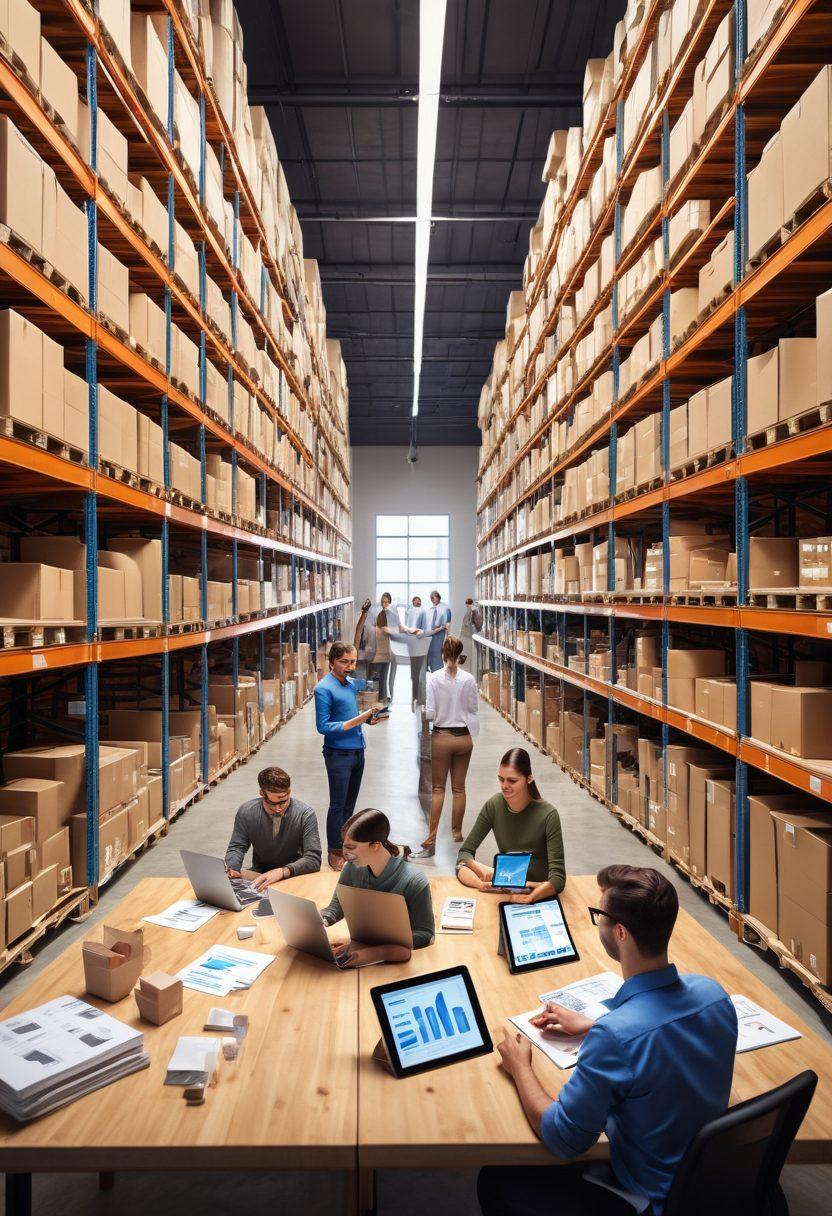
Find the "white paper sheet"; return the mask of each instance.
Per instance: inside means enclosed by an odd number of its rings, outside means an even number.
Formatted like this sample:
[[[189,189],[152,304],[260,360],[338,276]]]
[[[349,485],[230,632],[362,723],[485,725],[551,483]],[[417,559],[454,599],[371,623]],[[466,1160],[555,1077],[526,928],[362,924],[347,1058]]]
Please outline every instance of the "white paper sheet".
[[[800,1038],[800,1033],[744,996],[732,994],[731,999],[737,1012],[739,1033],[737,1047],[737,1054]]]
[[[608,1009],[602,1002],[613,998],[623,983],[622,977],[611,972],[604,972],[591,977],[576,981],[561,988],[540,995],[541,1004],[554,1002],[574,1011],[596,1019],[607,1013]]]
[[[187,932],[194,932],[211,919],[218,913],[219,909],[198,900],[190,899],[176,901],[160,914],[144,917],[145,921],[166,927]]]
[[[218,996],[226,996],[231,992],[248,988],[274,959],[273,955],[241,950],[230,947],[217,945],[206,951],[191,964],[182,969],[178,974],[185,988]]]
[[[441,931],[448,932],[472,932],[476,905],[476,899],[461,897],[447,897],[442,908],[440,927]]]

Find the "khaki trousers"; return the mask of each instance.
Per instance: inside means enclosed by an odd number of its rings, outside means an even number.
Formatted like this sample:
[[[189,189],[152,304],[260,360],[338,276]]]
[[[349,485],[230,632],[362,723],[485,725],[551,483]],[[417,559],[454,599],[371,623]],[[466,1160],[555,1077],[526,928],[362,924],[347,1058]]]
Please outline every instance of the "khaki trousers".
[[[444,802],[447,780],[450,772],[452,793],[452,830],[460,832],[466,805],[465,781],[473,748],[473,740],[470,734],[454,735],[448,731],[434,730],[431,739],[431,761],[432,799],[428,835],[424,843],[428,847],[434,845]]]

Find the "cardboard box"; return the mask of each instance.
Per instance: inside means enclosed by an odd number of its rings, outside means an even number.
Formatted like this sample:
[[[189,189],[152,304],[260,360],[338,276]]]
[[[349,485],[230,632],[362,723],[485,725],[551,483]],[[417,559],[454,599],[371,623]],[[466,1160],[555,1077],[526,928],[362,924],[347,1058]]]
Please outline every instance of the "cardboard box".
[[[56,833],[62,825],[64,812],[63,783],[47,779],[27,777],[14,779],[0,786],[0,814],[31,817],[35,821],[36,843],[41,844]]]
[[[818,297],[816,301],[816,393],[818,402],[823,404],[832,400],[832,288]]]
[[[8,44],[23,63],[33,82],[38,84],[40,68],[41,20],[39,11],[26,0],[4,0],[0,7],[0,31],[5,37]]]
[[[149,797],[146,785],[139,790],[136,798],[125,807],[128,817],[128,846],[131,851],[144,841],[149,829]]]
[[[689,764],[689,790],[688,801],[689,823],[689,854],[688,863],[693,874],[701,878],[707,875],[707,846],[708,824],[707,814],[708,798],[708,783],[717,780],[729,782],[734,774],[734,768],[710,760],[703,762],[693,762]]]
[[[164,485],[164,455],[162,427],[142,413],[137,414],[138,429],[138,475],[148,479],[159,485]]]
[[[0,222],[7,224],[17,235],[37,253],[42,253],[43,237],[43,176],[50,173],[36,149],[28,142],[9,118],[4,115],[0,120]]]
[[[141,978],[138,985],[134,990],[138,1011],[141,1017],[155,1025],[161,1025],[182,1012],[183,1004],[183,983],[179,978],[160,972],[155,972]]]
[[[5,855],[4,866],[5,886],[6,890],[12,890],[32,877],[37,870],[37,855],[36,850],[32,845],[22,844],[17,847],[9,850]]]
[[[59,876],[70,867],[70,840],[68,827],[64,826],[53,835],[42,842],[37,848],[39,869],[45,869],[54,866],[58,869]]]
[[[98,155],[98,174],[115,198],[126,208],[128,197],[128,145],[125,137],[99,105],[97,113]],[[87,163],[90,164],[90,117],[88,103],[80,98],[78,105],[78,137],[80,149]]]
[[[70,571],[37,563],[4,563],[3,577],[0,581],[0,618],[35,623],[52,621],[71,622],[75,619],[73,609],[73,577]]]
[[[799,579],[799,554],[797,538],[752,537],[749,544],[749,586],[750,590],[785,587],[797,588]]]
[[[708,387],[707,394],[707,450],[712,451],[730,444],[732,440],[732,411],[731,407],[732,389],[732,378],[730,376]]]
[[[772,810],[771,814],[775,827],[778,877],[778,925],[780,937],[795,956],[825,984],[832,979],[832,827],[827,817],[820,815],[794,815],[789,811]]]
[[[144,618],[149,621],[162,621],[162,556],[160,540],[135,537],[116,537],[108,541],[108,550],[125,554],[137,563],[141,575]]]
[[[822,688],[807,688],[774,685],[771,694],[771,745],[792,755],[803,758],[820,759],[832,759],[832,689]]]
[[[734,871],[735,845],[735,781],[722,779],[706,782],[706,873],[713,886],[728,898],[733,900],[735,891]]]
[[[783,145],[779,129],[764,147],[759,163],[748,173],[748,258],[754,260],[774,236],[778,236],[784,221]]]
[[[11,309],[2,309],[0,313],[0,415],[11,418],[37,429],[42,429],[44,420],[43,403],[44,390],[43,347],[43,334],[38,328]]]
[[[168,66],[167,43],[163,45],[151,16],[143,13],[133,13],[130,18],[130,47],[134,73],[160,123],[167,128],[168,116]]]
[[[57,902],[58,896],[58,869],[55,864],[37,873],[32,880],[32,914],[34,923],[49,912]]]
[[[4,898],[6,943],[11,944],[24,934],[32,927],[33,919],[32,883],[27,881],[8,893]]]
[[[99,881],[111,873],[128,854],[129,824],[127,810],[120,810],[99,822],[99,860],[98,877]],[[70,825],[70,840],[71,862],[75,884],[87,885],[86,837],[87,817],[83,813],[71,816]]]
[[[85,941],[82,946],[85,985],[87,994],[112,1002],[120,1000],[128,994],[138,979],[144,962],[143,930],[139,928],[131,931],[119,929],[104,925],[102,943]]]
[[[783,163],[784,217],[788,220],[832,174],[832,128],[830,98],[832,90],[832,69],[825,65],[799,100],[782,120],[781,131]]]
[[[103,551],[99,555],[98,577],[99,611],[99,620],[104,621],[108,619],[131,621],[143,619],[143,597],[141,576],[137,563],[124,553]],[[120,601],[118,605],[123,615],[117,615],[116,600]],[[109,583],[113,584],[104,591],[105,585]]]
[[[708,262],[700,269],[698,279],[698,308],[700,313],[707,311],[733,284],[734,262],[734,234],[732,228],[714,249]]]
[[[0,856],[4,855],[22,845],[34,846],[35,838],[35,821],[29,817],[0,815]],[[4,760],[8,759],[7,755]]]
[[[78,78],[62,57],[45,38],[41,38],[40,45],[40,92],[77,142],[78,100]]]
[[[832,587],[832,537],[816,537],[798,540],[799,558],[799,586],[807,588]]]
[[[98,247],[98,299],[99,313],[109,320],[125,333],[129,333],[129,270],[99,242]]]
[[[778,884],[776,850],[776,825],[772,817],[772,811],[786,811],[794,815],[795,809],[808,805],[808,799],[797,790],[784,794],[748,795],[750,829],[749,842],[750,863],[749,914],[772,932],[778,934]]]
[[[89,450],[89,387],[84,379],[65,368],[64,373],[64,415],[63,428],[60,435],[69,446],[77,448],[86,454]]]
[[[668,649],[667,654],[667,676],[671,678],[724,675],[727,661],[726,653],[721,650],[691,649]]]

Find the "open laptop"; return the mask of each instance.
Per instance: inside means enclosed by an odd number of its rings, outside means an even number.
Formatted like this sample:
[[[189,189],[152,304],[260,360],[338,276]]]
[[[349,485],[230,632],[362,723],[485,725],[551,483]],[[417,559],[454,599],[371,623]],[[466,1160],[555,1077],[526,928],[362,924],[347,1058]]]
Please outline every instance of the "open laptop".
[[[228,910],[237,912],[262,898],[261,894],[254,891],[249,882],[244,879],[231,879],[227,873],[224,862],[221,858],[181,849],[180,854],[189,880],[198,899],[209,905]]]
[[[362,890],[339,885],[338,896],[345,914],[350,939],[367,945],[384,944],[401,944],[412,950],[413,939],[405,899],[400,895]],[[282,934],[289,946],[341,966],[334,953],[319,911],[314,901],[271,887],[267,893]]]

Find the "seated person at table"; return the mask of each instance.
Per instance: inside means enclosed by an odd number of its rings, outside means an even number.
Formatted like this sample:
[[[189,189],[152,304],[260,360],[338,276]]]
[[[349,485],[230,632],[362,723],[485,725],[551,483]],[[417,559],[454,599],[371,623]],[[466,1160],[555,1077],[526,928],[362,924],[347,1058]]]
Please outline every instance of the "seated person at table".
[[[600,907],[588,909],[606,953],[620,964],[624,982],[615,996],[605,1002],[610,1011],[597,1022],[560,1005],[548,1004],[533,1024],[550,1036],[587,1034],[574,1070],[554,1102],[537,1079],[532,1066],[532,1046],[528,1038],[510,1033],[498,1047],[504,1068],[511,1076],[532,1129],[556,1159],[569,1160],[586,1153],[605,1131],[610,1145],[610,1166],[595,1166],[587,1175],[587,1164],[552,1168],[486,1168],[479,1174],[478,1193],[484,1216],[536,1216],[544,1211],[566,1216],[625,1216],[636,1212],[660,1216],[677,1166],[698,1129],[725,1111],[730,1095],[737,1038],[737,1018],[732,1002],[718,982],[696,974],[681,975],[668,960],[668,945],[678,912],[678,895],[668,880],[653,869],[614,864],[599,872]]]
[[[291,778],[279,767],[271,766],[258,773],[259,797],[244,802],[237,811],[225,859],[226,870],[231,878],[249,878],[256,890],[265,890],[268,886],[296,875],[317,872],[321,867],[321,846],[315,813],[310,806],[291,796]],[[252,870],[244,870],[241,865],[249,848],[253,849]]]
[[[493,830],[498,852],[527,852],[532,854],[527,881],[530,892],[512,894],[511,902],[530,903],[557,895],[563,890],[566,880],[563,842],[558,812],[552,805],[542,800],[533,776],[528,752],[521,748],[512,748],[502,757],[498,773],[500,791],[485,803],[461,847],[457,859],[457,877],[465,886],[488,891],[494,868],[475,861],[476,849]]]
[[[342,829],[344,857],[346,861],[331,901],[321,914],[325,924],[333,925],[344,917],[337,889],[342,885],[403,895],[406,902],[413,935],[413,950],[430,945],[435,935],[435,925],[429,881],[422,871],[400,854],[399,847],[389,841],[390,825],[387,816],[377,809],[368,808],[356,813],[347,820]],[[383,945],[371,946],[354,941],[335,943],[333,947],[336,954],[347,952],[351,955],[348,966],[363,966],[373,962],[404,962],[410,958],[411,951],[402,945]]]

